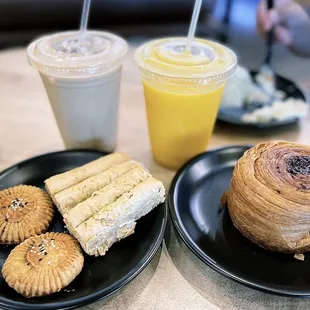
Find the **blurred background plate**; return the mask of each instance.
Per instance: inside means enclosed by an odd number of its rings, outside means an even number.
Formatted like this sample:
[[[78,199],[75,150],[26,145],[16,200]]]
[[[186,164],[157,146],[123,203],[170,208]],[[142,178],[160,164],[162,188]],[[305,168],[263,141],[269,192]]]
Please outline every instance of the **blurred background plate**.
[[[174,226],[182,239],[192,252],[205,263],[218,272],[234,280],[251,287],[273,293],[284,295],[310,297],[310,259],[306,256],[305,261],[299,261],[292,255],[270,252],[258,247],[243,236],[233,225],[226,206],[220,206],[220,200],[223,193],[229,189],[233,168],[237,161],[250,146],[232,146],[201,154],[190,161],[181,168],[173,180],[169,193],[167,201]]]
[[[142,271],[149,263],[159,248],[162,242],[166,225],[167,217],[166,207],[162,204],[138,221],[134,234],[123,240],[113,245],[106,255],[102,257],[94,257],[84,254],[85,260],[83,270],[69,286],[57,293],[49,296],[33,298],[26,298],[20,295],[7,285],[2,276],[0,276],[0,307],[6,309],[18,309],[22,310],[39,309],[66,309],[78,307],[108,296],[117,291],[128,283]],[[0,190],[20,184],[34,185],[44,189],[43,181],[50,176],[69,170],[107,154],[94,151],[80,151],[76,150],[56,152],[38,156],[17,164],[0,173]],[[48,231],[55,231],[62,232],[66,231],[61,215],[57,212]],[[10,251],[13,247],[0,244],[0,264],[1,268]]]
[[[292,118],[284,120],[278,121],[275,120],[267,123],[248,123],[243,121],[242,118],[246,111],[245,109],[241,108],[236,108],[230,107],[228,108],[220,108],[218,114],[217,119],[224,122],[232,124],[241,126],[254,127],[264,129],[272,128],[285,125],[291,124],[296,122],[300,119],[296,118]],[[287,97],[292,97],[296,99],[300,99],[306,101],[306,98],[301,89],[293,82],[288,79],[278,75],[276,77],[276,88],[286,93]],[[250,71],[252,78],[259,72],[256,71]]]

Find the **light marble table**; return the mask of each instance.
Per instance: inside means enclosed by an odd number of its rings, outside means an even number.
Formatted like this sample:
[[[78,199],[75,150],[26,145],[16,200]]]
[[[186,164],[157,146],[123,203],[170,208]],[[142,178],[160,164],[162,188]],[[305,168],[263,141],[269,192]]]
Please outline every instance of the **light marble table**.
[[[262,309],[304,309],[309,308],[309,300],[287,298],[271,295],[248,288],[218,274],[198,260],[186,247],[174,233],[169,224],[162,250],[154,258],[151,263],[139,276],[123,289],[105,300],[97,302],[79,309],[129,310],[162,309],[168,310],[231,309],[257,310]],[[41,81],[38,74],[27,62],[25,49],[4,51],[0,53],[0,170],[17,162],[32,156],[52,151],[60,150],[64,148]],[[157,165],[152,159],[147,133],[147,129],[142,90],[138,72],[132,60],[132,52],[130,52],[124,65],[121,95],[121,104],[119,122],[119,134],[117,151],[127,152],[133,158],[143,162],[155,176],[164,182],[168,188],[174,173]],[[251,131],[224,125],[217,125],[210,144],[210,148],[219,147],[234,144],[246,144],[275,139],[282,139],[310,144],[310,118],[297,125],[273,131]]]

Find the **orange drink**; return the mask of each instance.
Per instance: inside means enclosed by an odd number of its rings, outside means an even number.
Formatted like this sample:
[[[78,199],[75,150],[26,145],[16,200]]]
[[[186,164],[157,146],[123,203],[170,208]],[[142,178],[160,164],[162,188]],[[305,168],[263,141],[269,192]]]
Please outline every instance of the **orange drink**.
[[[191,53],[184,53],[185,38],[169,38],[152,41],[143,45],[136,51],[135,59],[141,69],[143,82],[150,140],[154,159],[160,164],[173,169],[177,169],[189,159],[205,150],[211,137],[223,90],[226,80],[234,73],[236,66],[236,56],[232,51],[222,45],[206,40],[196,39],[193,43]]]

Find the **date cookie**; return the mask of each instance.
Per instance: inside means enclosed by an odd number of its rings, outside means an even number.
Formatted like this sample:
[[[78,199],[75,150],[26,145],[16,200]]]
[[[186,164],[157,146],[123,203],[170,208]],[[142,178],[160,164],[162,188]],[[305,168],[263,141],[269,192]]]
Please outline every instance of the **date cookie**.
[[[47,229],[52,219],[54,212],[53,202],[47,193],[39,188],[32,186],[24,185],[20,185],[0,191],[0,244],[17,244],[32,236],[44,233]]]
[[[35,297],[52,294],[59,291],[71,283],[76,276],[81,272],[84,262],[84,258],[78,242],[70,235],[62,233],[54,233],[53,232],[31,237],[14,248],[3,265],[2,272],[4,278],[8,285],[14,289],[19,293],[27,297]]]

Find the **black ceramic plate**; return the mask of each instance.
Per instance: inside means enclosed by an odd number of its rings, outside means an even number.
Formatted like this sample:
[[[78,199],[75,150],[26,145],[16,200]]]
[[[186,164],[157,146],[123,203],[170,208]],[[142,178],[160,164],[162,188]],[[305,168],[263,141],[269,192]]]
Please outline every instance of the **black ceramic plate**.
[[[134,234],[111,247],[106,256],[96,258],[85,255],[85,262],[83,270],[67,289],[49,296],[29,299],[18,294],[5,283],[4,279],[0,275],[0,307],[7,309],[65,309],[77,307],[108,296],[121,288],[134,278],[146,267],[161,245],[166,224],[167,212],[165,205],[160,205],[146,216],[139,220]],[[92,151],[66,151],[47,154],[24,161],[0,173],[0,190],[18,184],[25,184],[38,186],[44,188],[43,181],[49,177],[81,165],[100,157],[103,153]],[[57,212],[49,230],[63,232],[64,226],[61,216]],[[0,262],[1,268],[12,247],[0,246]]]
[[[294,123],[299,120],[297,118],[292,118],[280,121],[272,121],[268,123],[245,123],[242,119],[243,115],[247,112],[241,108],[220,108],[218,114],[217,119],[224,122],[229,123],[236,125],[239,125],[266,129],[286,125]],[[277,75],[276,80],[276,88],[285,92],[288,97],[292,97],[296,99],[301,99],[306,101],[305,95],[303,93],[296,84],[289,80],[281,76]],[[251,71],[252,78],[257,72],[255,71]]]
[[[229,216],[226,206],[220,206],[220,197],[229,187],[234,165],[249,146],[234,146],[208,152],[196,157],[183,166],[173,180],[167,201],[175,228],[188,247],[204,262],[220,273],[246,285],[258,289],[283,295],[310,297],[310,257],[306,256],[305,261],[299,261],[291,255],[270,252],[260,248],[245,238],[233,225]]]

